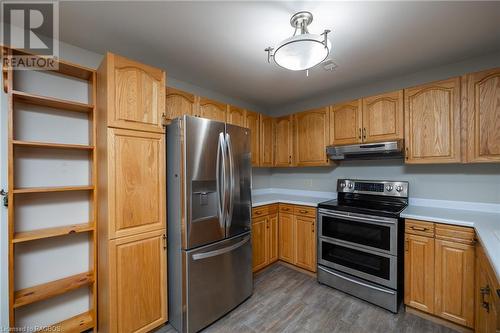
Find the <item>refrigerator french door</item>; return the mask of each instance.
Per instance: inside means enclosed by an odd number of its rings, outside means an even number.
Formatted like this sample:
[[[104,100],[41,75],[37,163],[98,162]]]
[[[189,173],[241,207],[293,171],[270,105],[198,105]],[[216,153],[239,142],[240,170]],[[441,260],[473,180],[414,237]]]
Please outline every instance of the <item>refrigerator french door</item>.
[[[250,131],[244,128],[202,118],[184,116],[175,120],[167,127],[168,251],[169,321],[180,332],[196,332],[210,324],[231,310],[251,295],[253,289],[252,274],[252,256],[250,236],[251,220],[251,168]]]

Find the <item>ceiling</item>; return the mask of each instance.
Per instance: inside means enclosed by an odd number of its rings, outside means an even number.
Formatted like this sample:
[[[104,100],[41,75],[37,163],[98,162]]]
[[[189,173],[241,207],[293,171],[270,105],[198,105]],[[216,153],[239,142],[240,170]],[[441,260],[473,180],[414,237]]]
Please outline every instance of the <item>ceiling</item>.
[[[105,2],[69,1],[60,3],[60,37],[62,41],[99,53],[111,51],[166,69],[169,76],[271,110],[281,105],[361,83],[367,83],[494,52],[500,49],[500,2],[323,2],[311,1],[289,2],[284,1],[220,2],[207,1]],[[332,58],[339,65],[333,73],[320,67],[311,70],[308,77],[302,72],[292,72],[267,63],[265,49],[294,34],[289,22],[291,15],[300,10],[307,10],[313,12],[314,20],[308,31],[318,34],[327,28],[333,30],[330,37],[333,44]]]

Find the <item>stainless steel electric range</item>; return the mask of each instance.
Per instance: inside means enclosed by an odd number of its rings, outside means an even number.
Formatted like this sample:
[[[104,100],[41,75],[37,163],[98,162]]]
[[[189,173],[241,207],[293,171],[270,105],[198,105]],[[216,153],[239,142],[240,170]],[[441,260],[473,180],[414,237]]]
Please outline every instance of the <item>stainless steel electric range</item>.
[[[343,291],[397,313],[403,294],[404,220],[400,218],[400,213],[408,205],[408,182],[394,181],[382,181],[339,179],[337,185],[338,198],[318,205],[318,282]]]

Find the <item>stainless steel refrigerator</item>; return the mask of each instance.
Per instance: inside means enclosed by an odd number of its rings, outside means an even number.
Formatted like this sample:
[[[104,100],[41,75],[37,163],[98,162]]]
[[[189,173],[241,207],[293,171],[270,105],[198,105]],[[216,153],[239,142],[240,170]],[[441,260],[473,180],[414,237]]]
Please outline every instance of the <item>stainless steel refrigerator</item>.
[[[169,322],[180,332],[196,332],[212,323],[238,305],[251,295],[253,290],[252,270],[251,225],[251,169],[250,130],[221,122],[189,116],[184,116],[173,121],[167,128],[168,248],[168,280]]]

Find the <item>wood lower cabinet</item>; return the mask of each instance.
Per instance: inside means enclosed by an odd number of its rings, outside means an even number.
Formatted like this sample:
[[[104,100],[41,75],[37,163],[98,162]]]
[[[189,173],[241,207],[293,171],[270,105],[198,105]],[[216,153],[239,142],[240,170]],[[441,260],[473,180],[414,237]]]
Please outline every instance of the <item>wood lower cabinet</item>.
[[[296,260],[295,241],[295,226],[294,217],[293,213],[285,213],[281,211],[281,205],[280,203],[279,224],[279,259],[286,262],[294,264]]]
[[[440,317],[468,327],[474,327],[474,245],[464,244],[454,241],[449,241],[437,239],[435,241],[435,305],[434,314]]]
[[[245,127],[250,129],[251,133],[251,162],[253,167],[257,167],[260,166],[260,113],[252,112],[247,110],[245,117]]]
[[[232,105],[229,105],[227,113],[227,123],[238,126],[245,127],[245,124],[246,110],[243,109]]]
[[[296,246],[295,265],[302,268],[315,272],[316,270],[316,245],[315,218],[300,216],[295,216],[295,242]]]
[[[274,162],[274,147],[275,141],[274,120],[272,117],[261,115],[260,120],[260,162],[259,166],[266,167],[272,167]]]
[[[166,75],[164,71],[126,58],[112,53],[107,53],[99,74],[105,78],[105,83],[107,86],[100,88],[100,92],[104,92],[108,103],[107,108],[107,122],[109,126],[128,129],[157,132],[164,132],[164,128],[162,124],[162,116],[165,111],[165,89]]]
[[[435,293],[434,288],[434,259],[435,255],[434,242],[434,238],[410,234],[406,234],[405,239],[405,283],[404,300],[405,304],[412,307],[425,312],[430,313],[434,313],[434,297]]]
[[[464,100],[463,109],[463,117],[465,121],[465,127],[467,134],[467,162],[500,162],[500,68],[489,70],[465,75],[462,79],[462,92]]]
[[[500,296],[499,292],[500,288],[500,282],[496,277],[495,273],[492,268],[481,245],[477,243],[476,248],[476,266],[475,277],[476,281],[474,290],[475,296],[475,331],[479,333],[498,333],[500,330]]]
[[[109,293],[109,305],[113,307],[108,320],[104,323],[100,322],[99,330],[103,332],[118,332],[122,333],[135,332],[147,332],[165,322],[167,310],[166,291],[166,235],[164,230],[159,230],[152,232],[112,240],[109,244],[109,252],[110,256],[109,269],[110,288]]]
[[[363,98],[363,108],[362,112],[363,116],[362,138],[365,143],[403,139],[404,133],[403,129],[404,125],[403,89],[398,91],[391,92],[369,97]]]
[[[279,204],[279,259],[309,271],[316,272],[316,209],[312,207],[284,204]]]
[[[330,116],[328,108],[325,107],[295,114],[294,118],[295,158],[295,164],[298,166],[318,166],[329,165],[330,161],[326,154],[326,148],[329,143],[330,128],[329,123],[329,118]]]
[[[431,163],[457,163],[461,161],[461,144],[460,91],[460,77],[427,84],[405,90],[405,137],[406,163],[426,164]]]
[[[224,122],[226,122],[227,112],[227,105],[204,97],[200,97],[199,99],[198,116],[204,118]]]
[[[253,257],[252,261],[253,269],[253,273],[273,263],[278,260],[278,205],[269,205],[252,209],[252,245]]]
[[[361,143],[362,141],[362,99],[334,105],[330,107],[330,144],[335,145],[341,145]]]
[[[473,245],[475,236],[472,228],[448,225],[407,219],[405,229],[405,286],[404,299],[406,305],[469,328],[474,328],[474,271],[475,261],[474,256],[475,250]]]
[[[196,96],[190,93],[179,90],[171,87],[167,87],[166,93],[166,97],[165,118],[166,123],[170,123],[174,119],[178,117],[185,115],[196,115]]]
[[[274,157],[274,166],[279,167],[287,167],[293,165],[293,116],[284,116],[286,117],[275,118],[275,134]]]

